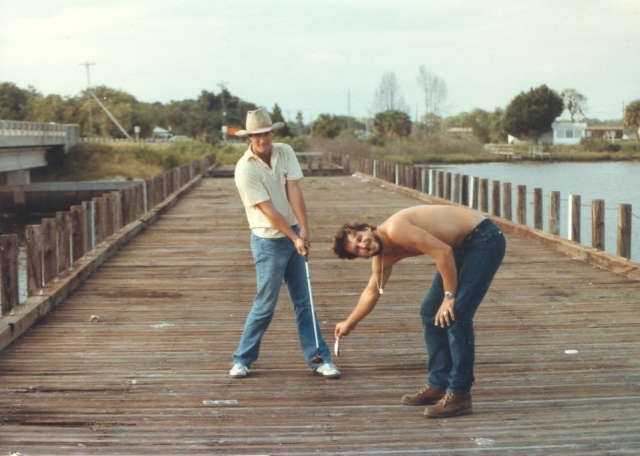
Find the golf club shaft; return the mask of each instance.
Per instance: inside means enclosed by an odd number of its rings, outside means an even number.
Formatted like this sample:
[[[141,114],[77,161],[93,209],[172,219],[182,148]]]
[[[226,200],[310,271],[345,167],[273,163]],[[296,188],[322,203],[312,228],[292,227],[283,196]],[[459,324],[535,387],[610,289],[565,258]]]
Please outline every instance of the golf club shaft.
[[[312,291],[310,277],[309,267],[308,263],[308,259],[305,255],[305,263],[307,279],[308,283],[309,295],[311,308],[313,327],[315,339],[316,348],[319,353],[319,345],[317,332],[316,325],[315,312],[314,308]]]

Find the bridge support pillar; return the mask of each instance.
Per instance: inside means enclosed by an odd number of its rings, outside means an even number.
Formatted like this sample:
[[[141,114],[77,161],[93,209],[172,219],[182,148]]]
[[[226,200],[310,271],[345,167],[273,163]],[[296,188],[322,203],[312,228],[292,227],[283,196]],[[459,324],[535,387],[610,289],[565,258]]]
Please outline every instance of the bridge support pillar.
[[[31,183],[30,178],[30,172],[27,168],[26,170],[20,170],[10,171],[6,172],[7,185],[28,185]]]

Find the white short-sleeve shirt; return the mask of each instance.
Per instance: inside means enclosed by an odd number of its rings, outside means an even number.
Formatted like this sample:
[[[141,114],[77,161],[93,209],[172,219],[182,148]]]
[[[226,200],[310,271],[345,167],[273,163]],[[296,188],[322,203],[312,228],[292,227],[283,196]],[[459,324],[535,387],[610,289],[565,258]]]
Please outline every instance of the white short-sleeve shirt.
[[[298,223],[287,197],[286,186],[286,180],[298,180],[302,178],[303,174],[295,153],[289,145],[281,143],[272,144],[271,168],[252,152],[250,147],[236,164],[235,173],[235,182],[244,206],[250,227],[255,234],[264,238],[273,238],[284,237],[283,233],[273,227],[270,221],[256,205],[270,199],[277,211],[281,213],[291,226]]]

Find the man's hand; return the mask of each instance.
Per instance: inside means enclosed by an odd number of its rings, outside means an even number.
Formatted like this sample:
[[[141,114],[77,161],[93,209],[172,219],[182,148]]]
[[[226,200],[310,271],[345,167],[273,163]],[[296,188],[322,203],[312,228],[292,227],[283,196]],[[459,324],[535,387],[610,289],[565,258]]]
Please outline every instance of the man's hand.
[[[309,250],[310,250],[311,238],[310,232],[309,230],[304,228],[305,227],[301,227],[300,232],[300,238],[303,240],[305,249],[306,249],[306,253],[304,255],[308,254]]]
[[[455,319],[455,315],[453,309],[455,299],[451,298],[445,298],[442,303],[437,313],[435,319],[435,325],[443,328],[451,325]]]
[[[298,253],[303,256],[306,256],[308,252],[308,248],[306,244],[303,239],[299,238],[297,238],[294,242],[295,247]]]
[[[335,337],[338,341],[339,340],[344,336],[346,336],[350,333],[351,329],[346,320],[342,322],[337,324],[335,328]]]

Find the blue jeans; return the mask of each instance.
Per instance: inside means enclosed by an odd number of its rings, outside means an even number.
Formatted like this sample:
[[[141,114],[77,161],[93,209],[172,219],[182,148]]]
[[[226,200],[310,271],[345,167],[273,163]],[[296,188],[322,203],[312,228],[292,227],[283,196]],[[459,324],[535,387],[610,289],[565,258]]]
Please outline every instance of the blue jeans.
[[[233,362],[250,367],[259,355],[261,340],[271,321],[275,310],[282,282],[286,284],[289,297],[293,305],[300,344],[302,352],[309,369],[313,370],[320,366],[311,361],[317,354],[310,300],[309,288],[306,275],[305,258],[298,253],[292,241],[287,237],[272,239],[259,237],[251,233],[251,246],[256,272],[257,292],[250,312],[246,320],[243,332],[237,349],[233,356]],[[323,339],[316,317],[316,326],[320,355],[325,362],[331,362],[330,350]],[[299,234],[299,225],[291,227]]]
[[[425,342],[428,355],[428,386],[457,394],[469,393],[474,382],[475,340],[473,325],[473,318],[493,279],[504,257],[506,246],[504,236],[497,226],[487,218],[468,235],[460,246],[454,250],[458,286],[454,307],[455,320],[451,326],[442,328],[435,325],[435,316],[443,301],[444,291],[441,274],[437,272],[421,305],[420,313],[423,325]]]

